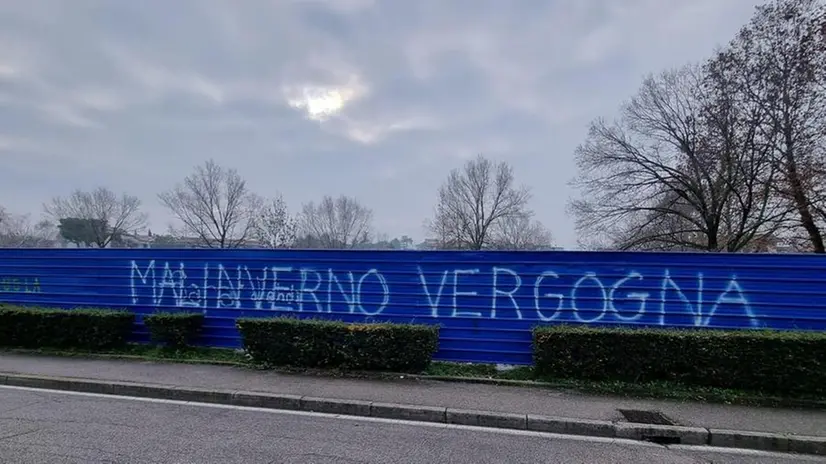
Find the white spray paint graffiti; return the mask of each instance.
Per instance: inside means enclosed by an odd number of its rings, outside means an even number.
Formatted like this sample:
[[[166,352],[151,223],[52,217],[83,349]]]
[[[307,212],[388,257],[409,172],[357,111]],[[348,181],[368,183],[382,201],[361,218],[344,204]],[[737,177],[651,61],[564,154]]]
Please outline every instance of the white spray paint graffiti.
[[[639,322],[648,312],[650,292],[630,291],[620,296],[623,287],[632,282],[640,283],[645,280],[642,274],[632,271],[609,286],[605,285],[595,272],[586,272],[572,285],[562,286],[568,293],[543,291],[546,282],[552,279],[560,279],[560,275],[553,271],[547,270],[539,273],[530,284],[533,317],[527,317],[545,322],[558,321],[567,309],[576,321],[587,323],[600,322],[611,314],[617,321],[628,323]],[[459,305],[458,298],[465,296],[475,297],[480,296],[477,290],[470,291],[461,289],[463,277],[481,274],[480,268],[444,270],[438,282],[428,282],[425,271],[419,266],[418,277],[432,317],[454,317],[497,318],[501,302],[508,302],[506,310],[513,313],[517,319],[524,319],[525,297],[521,296],[522,306],[517,302],[517,293],[524,288],[524,278],[514,270],[502,267],[493,267],[491,271],[492,277],[490,308],[487,314],[480,311],[470,311]],[[661,277],[659,298],[654,305],[657,309],[655,324],[666,325],[667,307],[673,308],[680,304],[690,312],[695,326],[708,326],[722,304],[738,305],[752,326],[759,326],[759,321],[735,275],[730,276],[726,286],[706,311],[709,302],[704,300],[703,289],[703,273],[697,273],[697,302],[691,302],[666,269]],[[589,284],[597,290],[601,307],[593,317],[584,317],[578,304],[580,292]],[[615,303],[619,300],[639,303],[633,315],[623,314]],[[449,312],[442,311],[445,296],[452,296],[448,308]],[[503,283],[500,276],[510,276],[509,283]],[[676,294],[676,299],[669,297]],[[480,288],[478,284],[473,288]]]
[[[205,264],[200,270],[188,269],[183,263],[157,262],[153,260],[142,265],[132,261],[130,275],[132,303],[157,307],[166,306],[207,309],[244,309],[330,313],[346,312],[368,316],[380,315],[391,303],[391,298],[412,298],[417,306],[425,306],[431,318],[477,318],[484,319],[513,318],[548,322],[566,320],[590,323],[612,320],[619,322],[666,325],[669,317],[689,315],[693,326],[707,327],[723,304],[735,307],[754,327],[760,324],[744,291],[734,275],[729,276],[725,287],[713,295],[704,295],[704,276],[699,272],[691,289],[697,296],[692,302],[667,269],[657,276],[645,276],[632,270],[609,285],[595,272],[585,272],[578,276],[567,276],[573,283],[564,283],[564,276],[550,270],[532,273],[527,277],[513,269],[497,266],[484,271],[479,268],[440,269],[440,276],[435,280],[419,266],[417,282],[409,282],[410,277],[405,277],[404,287],[392,292],[387,279],[377,268],[358,273],[330,268],[322,270],[303,267],[265,266],[255,271],[244,265]],[[632,310],[624,309],[618,303],[633,305]],[[588,291],[597,297],[586,297]],[[550,291],[549,287],[557,287],[558,291]]]
[[[320,271],[308,268],[278,267],[263,267],[257,275],[245,265],[238,265],[233,269],[220,264],[214,265],[206,264],[201,272],[200,279],[190,277],[184,264],[172,265],[167,261],[160,267],[153,259],[142,268],[137,262],[132,261],[130,277],[132,304],[146,304],[147,290],[151,290],[150,305],[157,307],[167,305],[183,308],[248,309],[286,311],[303,311],[307,309],[319,312],[333,312],[336,289],[346,302],[350,313],[370,315],[381,313],[390,301],[390,291],[385,277],[375,269],[370,269],[358,278],[351,272],[347,272],[347,278],[342,278],[328,268],[326,280]],[[374,304],[364,301],[365,287],[372,281],[381,287],[381,301]],[[300,278],[298,284],[287,285],[281,278],[284,274],[299,272]],[[326,282],[326,298],[319,298]],[[251,309],[248,301],[253,303]],[[346,284],[349,279],[349,290]]]

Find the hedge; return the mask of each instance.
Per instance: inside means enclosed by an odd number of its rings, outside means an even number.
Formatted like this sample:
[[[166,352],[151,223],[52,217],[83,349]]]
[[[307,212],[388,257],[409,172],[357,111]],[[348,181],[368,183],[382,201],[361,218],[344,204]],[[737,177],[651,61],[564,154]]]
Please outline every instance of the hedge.
[[[545,377],[627,381],[631,382],[670,381],[691,385],[750,390],[776,394],[826,394],[826,333],[804,332],[741,330],[737,331],[600,328],[561,326],[536,327],[533,332],[534,363],[537,375]]]
[[[124,345],[131,334],[135,317],[133,313],[119,310],[87,309],[74,309],[70,310],[12,306],[0,306],[0,345],[8,347],[31,348],[69,348],[90,350],[111,348]]]
[[[429,364],[438,345],[438,327],[425,325],[389,324],[350,324],[336,321],[304,320],[287,317],[261,318],[238,319],[237,325],[241,334],[243,346],[253,361],[272,366],[288,366],[306,368],[337,368],[353,370],[379,370],[395,372],[416,372],[425,369]]]
[[[143,317],[143,323],[149,331],[151,340],[158,343],[171,347],[180,349],[192,345],[200,334],[204,320],[204,313],[180,312],[159,312]]]

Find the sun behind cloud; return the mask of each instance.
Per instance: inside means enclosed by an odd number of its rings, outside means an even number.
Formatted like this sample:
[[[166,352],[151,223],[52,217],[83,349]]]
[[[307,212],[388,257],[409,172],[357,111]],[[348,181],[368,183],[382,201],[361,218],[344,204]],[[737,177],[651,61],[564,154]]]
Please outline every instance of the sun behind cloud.
[[[289,100],[289,104],[295,108],[304,109],[307,113],[309,118],[316,120],[325,120],[342,109],[349,97],[348,92],[339,89],[309,88],[305,88],[302,97]]]
[[[307,84],[287,87],[285,91],[287,102],[291,107],[305,111],[309,119],[322,122],[341,112],[348,103],[361,97],[366,94],[366,88],[360,84],[358,78],[351,78],[347,84],[326,86],[314,85]]]

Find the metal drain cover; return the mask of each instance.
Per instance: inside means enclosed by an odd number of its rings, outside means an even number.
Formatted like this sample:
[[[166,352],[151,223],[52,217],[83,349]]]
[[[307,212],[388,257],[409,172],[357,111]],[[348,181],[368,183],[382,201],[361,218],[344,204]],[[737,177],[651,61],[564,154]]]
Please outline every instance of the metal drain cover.
[[[623,415],[628,422],[644,424],[663,425],[677,425],[674,421],[670,419],[662,413],[658,411],[637,410],[631,409],[619,409],[618,411]]]

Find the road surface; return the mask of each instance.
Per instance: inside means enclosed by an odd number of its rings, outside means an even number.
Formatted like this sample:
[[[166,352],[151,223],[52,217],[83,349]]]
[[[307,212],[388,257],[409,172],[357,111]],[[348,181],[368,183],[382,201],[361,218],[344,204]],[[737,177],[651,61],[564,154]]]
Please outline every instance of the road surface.
[[[338,417],[308,413],[271,411],[236,407],[111,397],[99,395],[0,387],[0,463],[26,464],[103,463],[205,463],[392,463],[396,464],[569,463],[764,463],[819,462],[815,457],[693,447],[664,447],[652,444],[581,437],[566,437],[524,432],[357,418]]]

